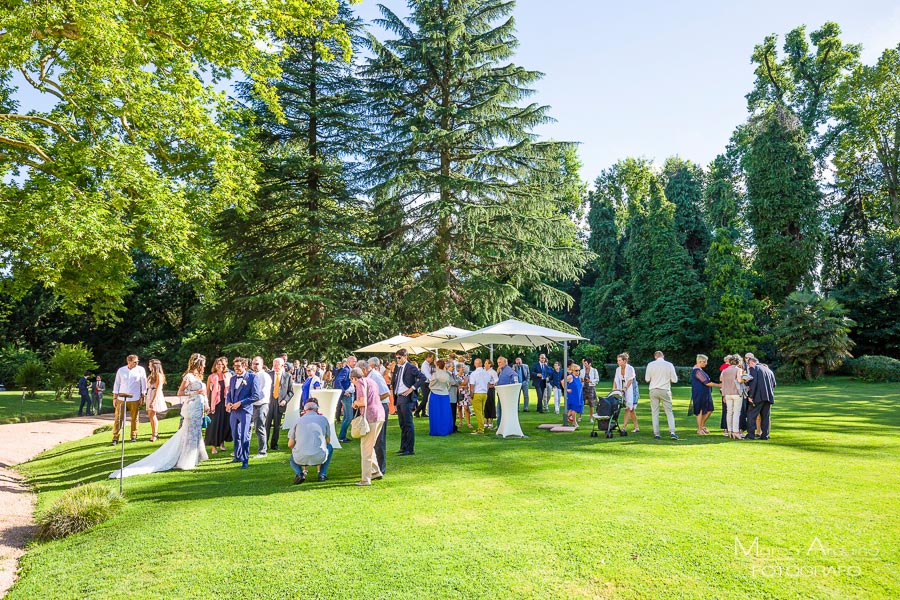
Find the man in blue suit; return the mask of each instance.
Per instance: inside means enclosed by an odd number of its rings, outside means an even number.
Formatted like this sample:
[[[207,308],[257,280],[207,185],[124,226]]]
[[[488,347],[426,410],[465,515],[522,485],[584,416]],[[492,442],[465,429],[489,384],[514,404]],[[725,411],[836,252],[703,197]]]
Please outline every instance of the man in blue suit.
[[[425,375],[414,365],[408,361],[407,350],[401,349],[396,352],[397,365],[395,368],[392,381],[398,422],[401,428],[401,443],[398,455],[405,456],[414,454],[414,434],[413,413],[416,408],[418,390],[424,386],[427,382]]]
[[[551,371],[550,367],[547,363],[547,358],[545,354],[541,354],[538,362],[532,367],[531,374],[534,382],[534,386],[537,394],[537,412],[542,413],[547,409],[543,399]]]
[[[774,375],[767,365],[760,363],[756,357],[750,354],[747,359],[749,367],[749,374],[754,378],[749,381],[748,397],[749,407],[747,422],[748,432],[746,439],[755,439],[768,440],[770,433],[770,415],[771,407],[774,402],[774,388],[776,384]],[[755,426],[757,417],[761,417],[761,435],[758,439],[755,434]]]
[[[248,362],[246,358],[236,357],[233,362],[234,374],[230,381],[225,400],[225,406],[230,415],[230,422],[234,446],[234,458],[231,462],[240,462],[242,470],[248,468],[251,433],[251,423],[253,411],[253,404],[258,398],[254,396],[254,374],[247,370]]]

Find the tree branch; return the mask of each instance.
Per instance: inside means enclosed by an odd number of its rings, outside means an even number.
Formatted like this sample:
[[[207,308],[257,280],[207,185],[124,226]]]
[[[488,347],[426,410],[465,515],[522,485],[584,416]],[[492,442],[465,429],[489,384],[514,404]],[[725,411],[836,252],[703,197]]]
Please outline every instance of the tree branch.
[[[64,126],[51,120],[41,117],[28,115],[12,114],[0,114],[0,119],[19,121],[24,121],[38,123],[52,128],[65,136],[70,142],[75,143],[77,141],[68,131]]]
[[[170,41],[182,49],[189,52],[193,50],[193,43],[189,44],[185,43],[169,33],[153,29],[147,29],[145,34],[155,37],[160,37]]]
[[[4,144],[15,147],[27,150],[37,155],[46,162],[52,162],[50,157],[39,147],[37,145],[10,138],[4,136],[0,136],[0,144]]]

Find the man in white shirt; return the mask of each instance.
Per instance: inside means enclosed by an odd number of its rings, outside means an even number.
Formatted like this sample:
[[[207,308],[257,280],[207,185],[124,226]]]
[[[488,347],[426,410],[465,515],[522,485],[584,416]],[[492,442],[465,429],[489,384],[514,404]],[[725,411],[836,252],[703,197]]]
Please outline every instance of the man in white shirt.
[[[308,466],[318,465],[318,481],[326,481],[328,468],[333,452],[333,448],[330,439],[330,424],[327,418],[318,413],[318,405],[314,402],[308,402],[304,407],[304,412],[289,432],[288,447],[291,451],[289,462],[295,474],[294,484],[301,484],[306,480]]]
[[[379,467],[382,474],[386,473],[386,435],[389,412],[389,388],[383,376],[378,369],[381,363],[380,359],[376,357],[372,357],[365,361],[358,362],[358,366],[362,368],[363,372],[367,378],[375,382],[385,414],[385,420],[375,444],[375,452]]]
[[[254,399],[252,419],[258,442],[258,453],[255,457],[263,457],[267,455],[268,445],[267,431],[266,426],[269,414],[272,385],[271,377],[265,368],[265,364],[261,356],[255,356],[251,363],[251,368],[254,374],[253,384],[254,388],[252,395]]]
[[[649,388],[652,423],[655,439],[660,439],[659,418],[659,406],[661,401],[665,410],[671,439],[678,440],[675,430],[675,420],[672,405],[671,384],[677,383],[678,378],[673,364],[665,360],[663,352],[657,350],[654,355],[656,359],[646,366],[645,380],[649,384]]]
[[[476,358],[474,362],[475,370],[469,374],[469,388],[472,399],[472,408],[476,418],[477,428],[473,435],[479,435],[484,433],[485,426],[484,409],[487,398],[489,385],[493,382],[493,375],[484,369],[480,358]]]
[[[127,408],[131,421],[131,442],[136,441],[139,422],[139,407],[148,388],[146,372],[144,368],[138,365],[140,358],[136,355],[129,355],[126,359],[126,365],[119,368],[116,374],[113,390],[113,402],[115,410],[115,416],[112,440],[112,445],[116,445],[119,440],[120,429],[124,423],[124,415]]]

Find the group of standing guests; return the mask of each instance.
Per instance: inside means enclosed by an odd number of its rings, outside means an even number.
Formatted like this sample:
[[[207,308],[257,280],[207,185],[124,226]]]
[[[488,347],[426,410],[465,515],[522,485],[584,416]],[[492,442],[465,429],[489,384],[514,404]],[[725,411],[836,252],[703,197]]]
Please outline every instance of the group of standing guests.
[[[697,434],[709,435],[706,423],[713,411],[712,388],[720,388],[722,411],[721,427],[724,436],[733,439],[769,439],[771,406],[774,402],[775,377],[770,368],[761,362],[751,353],[746,353],[742,361],[740,354],[727,355],[720,367],[720,383],[714,383],[705,370],[709,360],[706,355],[698,355],[692,371],[692,408],[697,420]]]

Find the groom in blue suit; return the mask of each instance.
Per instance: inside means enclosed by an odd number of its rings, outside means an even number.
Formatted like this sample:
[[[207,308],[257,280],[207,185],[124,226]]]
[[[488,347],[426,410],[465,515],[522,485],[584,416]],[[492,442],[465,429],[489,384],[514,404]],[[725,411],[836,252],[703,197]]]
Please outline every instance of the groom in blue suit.
[[[253,397],[254,383],[254,374],[247,369],[248,363],[247,359],[239,357],[234,359],[233,365],[235,374],[230,381],[225,400],[225,406],[230,415],[230,422],[235,451],[233,462],[241,462],[243,470],[248,467],[251,432],[250,428],[253,411],[253,402],[257,399]]]

